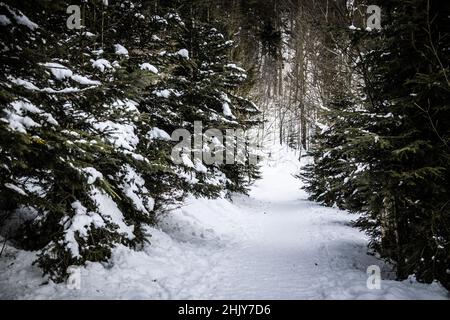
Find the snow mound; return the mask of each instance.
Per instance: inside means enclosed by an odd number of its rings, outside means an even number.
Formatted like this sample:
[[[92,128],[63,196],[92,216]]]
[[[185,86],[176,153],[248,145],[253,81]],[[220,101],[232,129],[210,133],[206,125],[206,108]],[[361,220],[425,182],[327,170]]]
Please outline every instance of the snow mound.
[[[151,72],[155,74],[158,74],[159,72],[157,68],[149,63],[144,63],[140,65],[140,69],[142,70],[146,70]]]
[[[128,56],[129,53],[127,49],[123,46],[119,44],[115,44],[114,47],[115,50],[115,54],[123,56]]]
[[[92,67],[97,69],[103,72],[107,69],[111,69],[113,68],[111,64],[108,60],[100,58],[94,61],[92,61]]]

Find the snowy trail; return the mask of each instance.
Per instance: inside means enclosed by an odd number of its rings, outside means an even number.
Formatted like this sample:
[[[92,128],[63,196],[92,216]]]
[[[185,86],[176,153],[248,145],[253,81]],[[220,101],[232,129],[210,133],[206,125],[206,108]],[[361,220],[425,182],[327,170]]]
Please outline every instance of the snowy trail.
[[[301,182],[291,175],[298,172],[298,164],[292,154],[288,159],[280,159],[263,169],[263,179],[257,182],[250,193],[250,197],[239,196],[234,198],[234,203],[245,214],[243,219],[238,222],[246,232],[223,254],[221,262],[210,272],[215,274],[216,283],[211,283],[206,291],[197,298],[222,299],[369,299],[377,298],[390,299],[416,298],[421,299],[444,296],[446,291],[436,285],[430,286],[407,282],[383,281],[381,290],[368,290],[366,283],[368,277],[366,271],[368,266],[377,265],[386,270],[383,263],[374,257],[367,254],[367,240],[359,231],[349,225],[355,217],[339,210],[323,207],[307,200],[307,194],[300,190]]]
[[[149,229],[151,244],[136,252],[119,245],[109,264],[91,263],[81,270],[81,284],[79,290],[70,290],[63,284],[43,284],[39,269],[30,265],[36,254],[8,248],[11,259],[0,259],[0,298],[50,299],[226,299],[449,299],[446,290],[436,283],[429,285],[417,283],[413,279],[401,282],[382,280],[381,290],[369,290],[366,285],[368,265],[379,265],[385,278],[389,276],[389,267],[373,256],[367,255],[367,238],[348,224],[356,217],[340,210],[321,206],[307,200],[307,196],[300,188],[302,183],[291,175],[298,172],[299,164],[294,153],[277,151],[281,156],[268,162],[263,168],[263,178],[254,185],[249,196],[235,196],[233,202],[223,199],[190,199],[185,207],[175,211],[163,219],[159,227]]]

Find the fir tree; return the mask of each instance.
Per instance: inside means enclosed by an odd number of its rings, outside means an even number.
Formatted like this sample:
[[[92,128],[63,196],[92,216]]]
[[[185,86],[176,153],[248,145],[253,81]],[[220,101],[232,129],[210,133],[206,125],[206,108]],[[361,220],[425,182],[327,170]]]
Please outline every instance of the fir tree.
[[[444,286],[449,287],[449,276],[447,271],[449,263],[449,239],[448,177],[449,151],[448,146],[449,132],[448,128],[449,110],[448,53],[445,49],[447,34],[443,32],[447,23],[443,8],[434,1],[392,1],[380,3],[386,13],[382,33],[368,45],[373,45],[364,58],[364,63],[371,66],[371,75],[366,92],[373,98],[367,108],[377,120],[370,130],[380,139],[370,152],[377,161],[372,161],[369,180],[371,189],[376,191],[370,202],[367,217],[360,220],[360,225],[372,233],[372,245],[396,264],[398,277],[402,279],[413,273],[421,281],[430,282],[434,279],[439,279]]]
[[[171,153],[175,143],[168,134],[178,128],[193,129],[194,121],[202,121],[206,128],[250,128],[258,111],[254,104],[234,93],[245,81],[245,71],[234,65],[229,59],[232,43],[210,25],[196,22],[185,23],[175,9],[163,7],[157,13],[151,3],[142,4],[125,1],[107,4],[103,1],[81,2],[83,25],[81,29],[68,29],[65,23],[67,1],[39,2],[39,11],[27,2],[0,5],[0,12],[6,17],[1,26],[5,73],[1,75],[0,148],[1,161],[0,194],[0,210],[9,221],[12,215],[22,220],[10,235],[18,246],[30,250],[39,250],[37,264],[55,281],[65,280],[69,266],[82,265],[87,261],[107,261],[114,247],[121,244],[137,249],[149,239],[146,228],[156,223],[159,215],[191,193],[197,196],[216,197],[226,189],[229,181],[234,181],[236,190],[241,191],[245,182],[227,175],[221,164],[204,165],[200,162],[179,164],[172,161]],[[257,167],[244,166],[238,168],[238,174],[256,177]]]
[[[447,22],[445,5],[429,1],[410,0],[406,1],[379,1],[383,14],[382,31],[352,31],[352,44],[359,56],[355,69],[358,73],[363,84],[361,92],[365,98],[361,101],[358,113],[353,116],[345,113],[352,110],[352,104],[344,107],[344,114],[340,122],[335,119],[342,111],[333,110],[331,123],[334,130],[327,130],[318,136],[318,142],[313,153],[317,163],[310,166],[307,177],[312,198],[331,204],[337,201],[343,208],[360,210],[365,214],[356,223],[371,236],[370,246],[395,265],[398,279],[404,279],[413,273],[419,281],[430,282],[437,279],[449,289],[449,209],[448,205],[449,183],[449,111],[448,52],[445,48],[448,41],[448,34],[443,31]],[[339,158],[348,161],[350,165],[339,166]],[[350,183],[356,191],[349,194],[346,187]],[[351,168],[351,164],[360,166],[361,170],[357,168]]]

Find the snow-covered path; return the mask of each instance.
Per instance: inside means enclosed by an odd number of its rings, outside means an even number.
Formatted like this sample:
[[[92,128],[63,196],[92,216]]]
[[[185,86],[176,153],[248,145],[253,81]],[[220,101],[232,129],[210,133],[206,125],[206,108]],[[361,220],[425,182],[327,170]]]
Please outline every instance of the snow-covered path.
[[[263,168],[263,178],[254,185],[249,197],[240,195],[233,198],[233,202],[223,199],[190,199],[185,206],[162,219],[159,228],[150,228],[151,244],[137,252],[121,246],[115,249],[110,264],[91,263],[80,271],[80,287],[76,290],[69,290],[64,284],[44,283],[38,268],[30,266],[36,254],[8,248],[9,259],[0,259],[0,298],[46,299],[50,298],[73,299],[320,299],[448,299],[447,291],[436,283],[429,285],[416,283],[413,279],[401,282],[383,279],[380,290],[369,290],[366,285],[368,276],[366,272],[368,265],[379,265],[385,278],[389,276],[389,267],[373,256],[367,255],[367,238],[348,224],[356,217],[337,209],[327,208],[306,200],[307,196],[300,188],[302,183],[291,175],[299,171],[297,156],[291,152],[276,150],[277,158],[267,162]]]
[[[371,265],[380,266],[385,276],[389,276],[389,268],[376,258],[367,254],[367,240],[359,231],[350,226],[350,221],[356,217],[336,209],[326,208],[307,200],[307,194],[300,190],[301,182],[291,174],[298,172],[297,163],[293,155],[276,160],[264,168],[264,178],[257,182],[250,193],[250,197],[235,197],[234,203],[248,216],[240,223],[246,231],[245,237],[228,251],[223,261],[214,271],[220,279],[204,297],[215,299],[366,299],[432,298],[445,295],[445,291],[437,286],[430,286],[409,282],[382,281],[381,290],[368,290],[366,283],[368,278],[367,267]]]

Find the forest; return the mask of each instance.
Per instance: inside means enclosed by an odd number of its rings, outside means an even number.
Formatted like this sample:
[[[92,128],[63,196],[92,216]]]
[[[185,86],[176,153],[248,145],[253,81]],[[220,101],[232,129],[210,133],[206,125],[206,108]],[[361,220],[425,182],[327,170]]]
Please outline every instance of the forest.
[[[122,260],[135,259],[144,252],[153,266],[152,253],[167,247],[164,236],[180,242],[180,253],[165,252],[169,260],[187,250],[195,250],[174,263],[190,264],[200,250],[183,245],[216,242],[228,222],[233,233],[248,222],[249,230],[265,223],[266,216],[284,211],[289,204],[276,206],[272,203],[289,198],[293,219],[306,219],[318,205],[324,217],[348,216],[348,237],[363,239],[357,262],[365,267],[359,274],[365,288],[366,255],[382,266],[383,282],[393,287],[413,280],[422,291],[448,297],[450,278],[450,2],[434,0],[106,0],[4,0],[0,4],[1,53],[0,96],[0,241],[1,299],[40,296],[15,287],[18,264],[27,273],[24,283],[64,286],[78,268],[93,276],[100,265],[105,274]],[[303,229],[293,230],[290,245],[307,246],[317,235],[301,220]],[[282,238],[285,228],[260,231],[268,246]],[[211,298],[215,295],[181,294],[173,283],[175,294],[155,298]],[[263,216],[239,217],[248,211],[266,205]],[[346,264],[346,260],[327,259],[327,263]],[[221,251],[220,243],[204,257]],[[292,292],[284,292],[280,297],[298,297]],[[331,257],[346,255],[334,248]],[[339,241],[339,231],[332,229],[336,237],[328,241]],[[287,230],[294,223],[283,220]],[[160,291],[150,289],[147,298]],[[70,298],[94,297],[87,294]],[[337,295],[330,298],[352,298]]]

